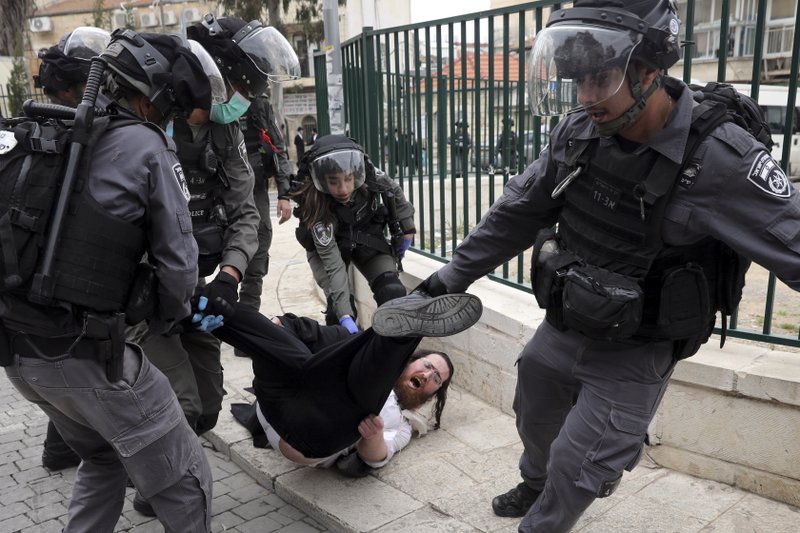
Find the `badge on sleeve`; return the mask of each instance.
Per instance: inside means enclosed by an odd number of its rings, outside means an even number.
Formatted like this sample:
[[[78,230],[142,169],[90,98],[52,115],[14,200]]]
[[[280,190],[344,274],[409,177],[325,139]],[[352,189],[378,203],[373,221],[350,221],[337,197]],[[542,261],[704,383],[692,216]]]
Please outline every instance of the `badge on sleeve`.
[[[333,240],[333,226],[331,223],[317,222],[313,227],[313,236],[316,241],[322,246],[326,246],[330,245]]]
[[[748,175],[748,180],[765,192],[771,195],[782,198],[787,198],[791,196],[792,187],[784,171],[768,152],[763,152],[756,157]]]
[[[188,203],[191,197],[187,182],[186,181],[183,170],[180,164],[175,164],[172,168],[174,174],[183,195]]]

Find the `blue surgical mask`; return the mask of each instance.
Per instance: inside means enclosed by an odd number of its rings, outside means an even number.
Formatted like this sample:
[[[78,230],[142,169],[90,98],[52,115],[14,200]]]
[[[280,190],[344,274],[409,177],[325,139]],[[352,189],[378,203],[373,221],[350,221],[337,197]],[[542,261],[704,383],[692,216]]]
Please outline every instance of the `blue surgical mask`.
[[[237,91],[231,97],[228,102],[217,104],[212,104],[210,114],[210,120],[216,123],[227,124],[237,121],[241,116],[245,114],[249,107],[251,102]]]

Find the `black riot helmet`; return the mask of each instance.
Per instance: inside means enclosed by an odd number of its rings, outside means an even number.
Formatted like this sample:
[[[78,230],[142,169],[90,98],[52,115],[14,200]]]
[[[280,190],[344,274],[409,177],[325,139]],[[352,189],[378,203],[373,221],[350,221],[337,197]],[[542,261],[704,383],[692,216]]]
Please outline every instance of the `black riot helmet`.
[[[187,115],[194,109],[211,109],[211,89],[209,80],[200,62],[182,38],[175,35],[148,33],[137,33],[128,29],[117,29],[111,35],[111,42],[101,56],[107,64],[115,83],[134,89],[147,97],[156,109],[165,116],[175,113]]]
[[[40,50],[38,56],[41,60],[38,74],[33,77],[35,87],[42,88],[44,93],[49,96],[54,97],[61,91],[66,91],[75,86],[85,83],[88,77],[92,58],[98,56],[108,45],[110,38],[109,32],[99,28],[85,26],[79,27],[63,36],[58,43],[47,49]]]
[[[680,57],[679,29],[680,25],[674,0],[575,0],[573,8],[554,11],[548,20],[547,27],[536,35],[529,67],[528,91],[533,112],[538,115],[549,116],[561,114],[580,108],[577,98],[577,84],[588,76],[600,80],[605,88],[606,96],[594,102],[595,104],[614,95],[627,79],[638,108],[642,108],[649,94],[642,94],[632,64],[642,64],[664,71],[676,63]],[[660,76],[651,88],[650,94],[660,85]]]
[[[202,20],[187,29],[187,37],[200,43],[214,58],[221,72],[230,83],[238,85],[246,89],[250,98],[263,94],[266,90],[270,78],[280,81],[299,77],[299,63],[296,54],[283,36],[274,27],[265,27],[257,20],[246,22],[238,17],[232,16],[217,18],[209,12]]]

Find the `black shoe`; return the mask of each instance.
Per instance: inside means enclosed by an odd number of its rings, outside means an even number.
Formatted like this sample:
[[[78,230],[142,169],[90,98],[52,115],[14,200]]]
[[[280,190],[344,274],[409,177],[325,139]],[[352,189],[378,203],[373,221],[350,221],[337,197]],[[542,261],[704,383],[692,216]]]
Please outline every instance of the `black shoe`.
[[[156,514],[153,508],[148,501],[143,498],[137,491],[134,497],[133,504],[133,508],[141,514],[148,517],[156,517]]]
[[[541,493],[541,491],[537,491],[530,488],[524,482],[519,484],[504,494],[496,496],[492,501],[492,509],[497,516],[506,517],[522,517],[526,515],[529,510]]]
[[[57,471],[72,467],[78,466],[81,462],[81,458],[71,449],[67,447],[65,451],[54,452],[53,450],[48,450],[46,442],[42,455],[42,466],[51,471]]]
[[[482,303],[478,297],[466,293],[449,294],[433,297],[413,292],[407,296],[391,300],[378,307],[373,317],[372,326],[374,331],[380,335],[391,337],[442,337],[456,334],[469,328],[479,320],[482,313]]]

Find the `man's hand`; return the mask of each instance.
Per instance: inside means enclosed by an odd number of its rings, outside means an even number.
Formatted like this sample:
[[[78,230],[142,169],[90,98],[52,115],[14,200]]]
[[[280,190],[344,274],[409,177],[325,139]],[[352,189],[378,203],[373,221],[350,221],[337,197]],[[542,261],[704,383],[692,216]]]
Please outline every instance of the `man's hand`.
[[[282,224],[290,218],[292,214],[292,210],[291,205],[289,200],[285,199],[279,199],[277,203],[276,210],[276,215],[278,219],[278,223]]]
[[[370,414],[358,424],[358,429],[362,439],[368,440],[378,438],[383,438],[384,423],[381,417],[378,415]]]
[[[216,277],[207,285],[201,289],[200,295],[208,300],[208,306],[205,314],[214,315],[222,315],[226,318],[232,317],[235,311],[235,305],[238,300],[238,282],[235,277],[225,271],[220,271]]]
[[[358,428],[361,438],[356,445],[358,454],[365,462],[376,462],[383,461],[388,456],[388,449],[386,443],[383,438],[384,423],[381,417],[377,415],[369,415],[359,423]]]

